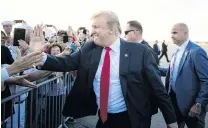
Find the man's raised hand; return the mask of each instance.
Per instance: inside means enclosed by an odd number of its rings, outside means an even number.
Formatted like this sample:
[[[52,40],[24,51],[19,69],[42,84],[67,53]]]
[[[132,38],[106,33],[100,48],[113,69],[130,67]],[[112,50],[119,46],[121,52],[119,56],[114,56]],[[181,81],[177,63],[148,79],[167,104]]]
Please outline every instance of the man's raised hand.
[[[30,39],[31,37],[30,43],[30,47],[29,45],[31,51],[36,52],[43,51],[44,43],[45,37],[44,39],[43,31],[42,27],[40,25],[36,25],[38,26],[35,26],[34,31],[31,31],[30,34]]]

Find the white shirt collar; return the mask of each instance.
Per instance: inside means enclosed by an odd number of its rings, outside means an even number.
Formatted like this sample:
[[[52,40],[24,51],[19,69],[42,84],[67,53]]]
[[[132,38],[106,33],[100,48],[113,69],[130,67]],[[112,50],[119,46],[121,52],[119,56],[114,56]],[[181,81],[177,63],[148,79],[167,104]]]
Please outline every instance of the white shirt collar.
[[[186,48],[189,42],[189,40],[185,41],[181,46],[178,46],[178,48],[181,52],[182,49],[184,51]]]
[[[120,38],[118,37],[114,43],[109,46],[114,52],[119,52],[120,50]]]
[[[140,43],[144,40],[142,39],[137,42]]]

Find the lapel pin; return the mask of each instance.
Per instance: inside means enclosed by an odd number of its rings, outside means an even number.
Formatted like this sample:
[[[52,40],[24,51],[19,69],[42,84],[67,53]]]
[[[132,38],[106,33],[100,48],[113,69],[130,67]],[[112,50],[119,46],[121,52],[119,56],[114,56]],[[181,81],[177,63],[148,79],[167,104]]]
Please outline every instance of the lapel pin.
[[[125,57],[128,57],[128,54],[125,54]]]

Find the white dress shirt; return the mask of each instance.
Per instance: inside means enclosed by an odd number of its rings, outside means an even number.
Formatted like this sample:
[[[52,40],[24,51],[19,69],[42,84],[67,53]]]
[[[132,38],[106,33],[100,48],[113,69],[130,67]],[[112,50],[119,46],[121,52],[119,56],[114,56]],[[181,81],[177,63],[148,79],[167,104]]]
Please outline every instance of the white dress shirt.
[[[110,46],[111,50],[109,54],[110,54],[110,81],[109,88],[108,105],[108,113],[117,113],[122,112],[127,110],[122,92],[119,75],[120,59],[120,38],[116,38],[118,39]],[[104,57],[106,52],[105,47],[102,52],[100,61],[98,67],[93,83],[93,88],[96,95],[96,99],[98,107],[99,109],[100,107],[100,82],[102,67],[103,67]]]
[[[121,87],[119,75],[120,59],[120,38],[118,37],[116,41],[110,46],[111,50],[109,54],[110,54],[110,83],[109,88],[108,107],[108,113],[116,113],[123,112],[127,110],[123,95]],[[98,107],[99,109],[100,107],[100,82],[101,72],[103,64],[105,54],[106,50],[104,49],[103,49],[98,67],[93,83],[93,89],[96,95],[96,100]],[[42,60],[43,64],[47,60],[47,56],[45,55]]]
[[[183,53],[184,53],[187,46],[189,42],[189,40],[185,41],[182,45],[177,48],[179,50],[176,57],[174,66],[174,70],[171,72],[173,72],[172,77],[173,78],[171,78],[173,83],[172,85],[173,87],[172,88],[175,92],[175,84],[178,73],[178,71],[181,59],[182,59]],[[171,65],[173,65],[174,61],[173,63],[174,59],[173,59],[171,61]],[[175,54],[173,57],[174,58]]]
[[[10,45],[12,46],[7,46],[11,53],[13,60],[15,61],[17,57],[17,54],[14,49],[14,46]]]
[[[2,66],[1,71],[1,80],[2,82],[8,79],[9,77],[9,75],[5,67],[4,69]]]

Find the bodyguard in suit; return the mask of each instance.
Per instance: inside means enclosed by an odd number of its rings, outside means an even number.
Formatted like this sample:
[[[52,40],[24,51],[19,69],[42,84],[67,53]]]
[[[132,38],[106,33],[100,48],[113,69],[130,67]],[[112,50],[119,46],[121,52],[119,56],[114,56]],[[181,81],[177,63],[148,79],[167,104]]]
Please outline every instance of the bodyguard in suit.
[[[159,58],[159,61],[164,55],[166,58],[167,62],[170,62],[168,56],[167,51],[168,53],[167,45],[165,43],[165,39],[162,44],[162,53]]]
[[[187,25],[183,23],[178,23],[173,26],[172,31],[172,39],[174,43],[178,46],[177,50],[173,56],[170,65],[167,75],[166,80],[166,88],[171,98],[177,117],[177,121],[180,126],[184,121],[189,128],[205,128],[205,116],[206,114],[205,109],[208,102],[208,58],[206,53],[201,47],[194,43],[189,40],[189,31]]]
[[[158,100],[159,107],[163,113],[166,122],[169,128],[177,128],[175,113],[170,100],[160,78],[158,69],[152,53],[146,46],[138,43],[133,43],[125,41],[119,38],[121,31],[120,24],[118,18],[114,12],[104,11],[95,14],[92,18],[92,33],[94,37],[94,41],[85,43],[80,50],[71,55],[69,55],[62,57],[58,57],[50,55],[46,55],[43,59],[44,64],[42,67],[43,70],[60,71],[64,72],[78,70],[77,77],[70,93],[67,98],[63,111],[63,115],[78,118],[90,115],[95,115],[98,109],[99,119],[96,128],[149,128],[150,126],[151,109],[150,102],[150,87]],[[36,32],[36,34],[41,36],[41,31]],[[151,86],[147,86],[146,82],[149,82]],[[35,42],[30,42],[34,46],[37,41]]]
[[[142,26],[139,22],[135,20],[130,20],[132,21],[128,21],[126,25],[124,33],[125,33],[125,39],[130,42],[133,42],[142,44],[148,47],[151,51],[154,56],[155,60],[158,61],[158,58],[151,46],[142,38],[143,30]],[[150,99],[152,115],[156,114],[158,113],[158,109],[157,100],[155,97],[154,93],[151,93],[150,91],[151,95],[152,95]],[[150,84],[147,80],[146,85],[149,86],[150,86]],[[150,89],[151,91],[151,88]],[[151,118],[150,119],[151,121]]]
[[[154,46],[153,44],[153,49],[156,55],[160,55],[160,50],[158,44],[158,40],[156,40]]]
[[[133,42],[140,43],[147,46],[153,53],[153,55],[157,63],[158,65],[159,63],[158,56],[159,55],[155,54],[154,49],[150,46],[148,42],[145,41],[142,37],[143,32],[143,28],[141,24],[138,21],[134,20],[130,20],[132,21],[128,21],[126,25],[124,33],[125,35],[125,39],[128,41]]]

